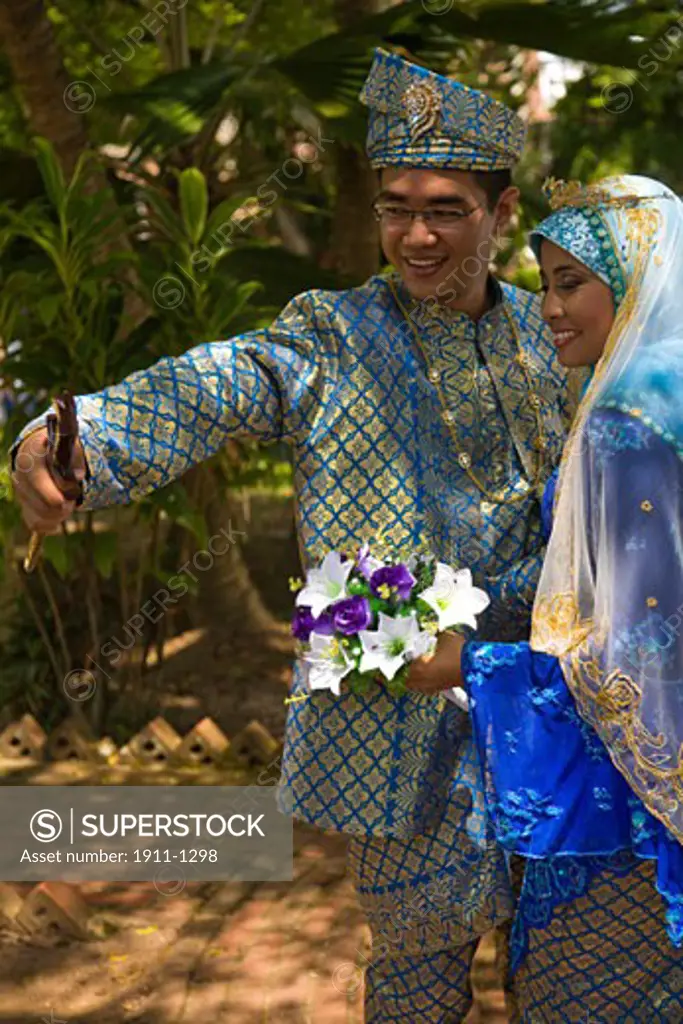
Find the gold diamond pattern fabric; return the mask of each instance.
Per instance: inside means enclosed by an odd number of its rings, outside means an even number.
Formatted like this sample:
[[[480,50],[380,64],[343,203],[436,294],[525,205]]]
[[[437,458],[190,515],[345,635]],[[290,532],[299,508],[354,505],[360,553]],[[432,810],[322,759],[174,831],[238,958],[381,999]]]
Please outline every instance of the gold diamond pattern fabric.
[[[481,638],[522,639],[528,632],[530,606],[542,556],[539,491],[559,458],[571,405],[564,374],[540,317],[537,297],[508,285],[498,286],[494,307],[476,323],[454,310],[407,307],[422,343],[418,346],[388,286],[402,287],[394,274],[346,291],[311,291],[295,298],[269,328],[194,348],[177,359],[165,359],[112,387],[77,400],[79,422],[90,471],[84,508],[130,502],[174,479],[236,437],[289,441],[294,459],[297,523],[305,567],[332,548],[353,551],[364,541],[374,546],[381,530],[387,549],[406,555],[423,542],[444,562],[471,567],[476,582],[489,590],[493,605],[481,622]],[[410,694],[395,699],[376,686],[365,697],[318,693],[289,707],[283,774],[283,801],[296,815],[323,827],[363,835],[409,836],[441,821],[452,786],[458,785],[453,749],[458,746],[463,720],[446,699]],[[545,449],[536,449],[537,422],[529,407],[529,388],[517,358],[521,350],[527,362],[529,379],[539,402]],[[499,502],[488,502],[461,464],[465,452],[478,479],[502,494]],[[454,418],[450,429],[430,370],[437,366],[443,376],[443,398]],[[519,495],[532,469],[539,479],[522,501],[506,500]],[[300,665],[295,672],[295,691],[304,687]]]

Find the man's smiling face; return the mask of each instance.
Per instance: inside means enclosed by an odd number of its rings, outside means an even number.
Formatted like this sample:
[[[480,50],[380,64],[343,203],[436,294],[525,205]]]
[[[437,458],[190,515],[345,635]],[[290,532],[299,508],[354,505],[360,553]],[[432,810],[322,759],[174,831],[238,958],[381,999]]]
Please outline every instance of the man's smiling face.
[[[388,168],[381,171],[380,191],[376,200],[376,208],[380,221],[381,243],[386,256],[396,269],[413,297],[418,300],[457,291],[456,306],[470,291],[476,291],[487,276],[491,254],[491,240],[506,222],[515,205],[518,193],[514,187],[506,189],[490,210],[487,195],[471,171]],[[410,219],[409,211],[425,213],[427,217],[415,216]]]

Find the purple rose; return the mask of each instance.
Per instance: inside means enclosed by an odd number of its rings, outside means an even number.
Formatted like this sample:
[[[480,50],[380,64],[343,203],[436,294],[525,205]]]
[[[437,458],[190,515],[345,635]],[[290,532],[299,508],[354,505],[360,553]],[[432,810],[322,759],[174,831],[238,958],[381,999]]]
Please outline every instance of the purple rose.
[[[333,612],[333,606],[324,610],[318,618],[314,621],[313,630],[315,632],[322,635],[331,635],[335,632],[335,628]]]
[[[315,620],[310,607],[302,606],[296,607],[292,622],[292,633],[295,638],[307,643],[313,630],[315,624]]]
[[[395,590],[400,600],[408,600],[417,581],[404,564],[382,567],[374,572],[370,580],[370,587],[377,596],[382,596],[378,592],[382,586],[387,586]]]
[[[352,635],[370,626],[372,621],[372,613],[367,598],[360,596],[355,596],[338,601],[332,608],[334,627],[337,632],[346,635]]]
[[[332,635],[335,631],[332,609],[328,607],[317,619],[313,616],[310,606],[299,606],[295,610],[292,622],[292,632],[294,637],[304,642],[309,642],[311,633],[315,632],[324,635]]]

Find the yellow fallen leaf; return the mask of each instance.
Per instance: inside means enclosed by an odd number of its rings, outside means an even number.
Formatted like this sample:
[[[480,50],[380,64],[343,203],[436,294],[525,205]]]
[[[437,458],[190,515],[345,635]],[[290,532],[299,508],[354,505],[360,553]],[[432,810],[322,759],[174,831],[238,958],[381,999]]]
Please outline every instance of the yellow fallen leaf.
[[[135,929],[136,934],[141,935],[146,935],[154,933],[158,931],[158,927],[153,925],[141,927]]]

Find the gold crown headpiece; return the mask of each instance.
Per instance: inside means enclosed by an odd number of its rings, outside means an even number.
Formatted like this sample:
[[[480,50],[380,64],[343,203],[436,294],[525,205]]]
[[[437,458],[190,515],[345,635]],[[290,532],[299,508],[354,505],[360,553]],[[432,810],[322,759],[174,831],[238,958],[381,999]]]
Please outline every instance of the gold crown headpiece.
[[[621,194],[616,194],[598,185],[586,185],[579,181],[566,181],[549,177],[543,184],[543,191],[547,198],[552,211],[568,206],[581,208],[605,206],[616,207],[631,205],[665,197],[663,196],[646,196],[625,192]]]

